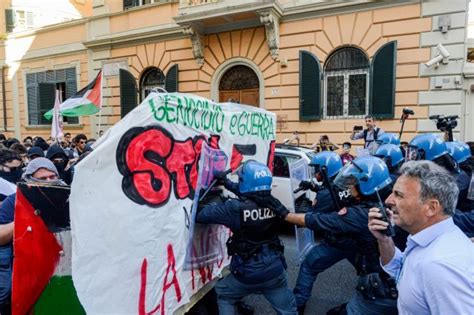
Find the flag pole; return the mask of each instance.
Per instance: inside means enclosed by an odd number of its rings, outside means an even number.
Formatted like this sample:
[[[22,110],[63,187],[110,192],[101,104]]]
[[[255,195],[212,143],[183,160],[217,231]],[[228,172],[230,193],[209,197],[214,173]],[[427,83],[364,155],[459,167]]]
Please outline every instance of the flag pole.
[[[96,138],[99,138],[100,137],[101,125],[102,107],[103,105],[103,67],[100,69],[101,73],[101,79],[100,96],[100,103],[99,118],[98,129],[97,133]]]

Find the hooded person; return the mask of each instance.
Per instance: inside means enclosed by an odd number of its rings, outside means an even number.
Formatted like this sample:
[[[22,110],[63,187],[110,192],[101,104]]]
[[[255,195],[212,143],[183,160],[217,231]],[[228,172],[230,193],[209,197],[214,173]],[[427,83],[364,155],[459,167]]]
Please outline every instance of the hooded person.
[[[68,165],[69,159],[67,155],[63,149],[58,145],[53,145],[49,147],[49,148],[46,154],[46,158],[52,161],[56,168],[60,178],[67,184],[71,184],[72,180],[72,176],[70,171],[65,169]]]
[[[37,146],[40,147],[45,153],[48,150],[49,146],[49,144],[41,137],[35,137],[35,139],[33,145],[33,146]]]
[[[14,216],[16,193],[7,197],[2,204],[0,208],[0,259],[2,263],[2,268],[0,268],[0,310],[1,314],[9,314],[11,294],[12,271],[13,261],[13,240]],[[43,157],[38,157],[30,162],[27,166],[21,178],[28,183],[33,183],[45,185],[66,185],[63,181],[59,179],[57,169],[51,161]]]
[[[18,153],[12,150],[8,149],[0,149],[0,177],[14,184],[20,181],[22,175],[23,167],[22,159]]]

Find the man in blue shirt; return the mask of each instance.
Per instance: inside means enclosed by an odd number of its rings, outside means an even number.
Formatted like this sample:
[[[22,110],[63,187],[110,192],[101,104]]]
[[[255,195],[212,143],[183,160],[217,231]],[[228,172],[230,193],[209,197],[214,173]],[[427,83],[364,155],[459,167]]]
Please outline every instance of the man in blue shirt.
[[[395,184],[391,195],[387,198],[386,203],[393,218],[394,223],[409,233],[406,250],[402,253],[383,232],[389,224],[383,220],[378,208],[371,208],[369,215],[369,228],[378,241],[381,263],[385,271],[397,279],[397,285],[399,293],[398,308],[400,314],[471,314],[474,309],[474,245],[453,222],[452,217],[454,213],[459,191],[455,180],[448,171],[430,161],[412,161],[406,163],[400,170],[401,175]]]

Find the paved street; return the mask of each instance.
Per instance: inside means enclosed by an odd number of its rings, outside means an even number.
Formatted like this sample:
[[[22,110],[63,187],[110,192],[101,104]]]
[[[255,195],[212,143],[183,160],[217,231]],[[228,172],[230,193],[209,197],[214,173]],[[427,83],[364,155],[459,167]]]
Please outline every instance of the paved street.
[[[347,302],[350,298],[354,290],[356,283],[356,278],[355,269],[346,261],[342,261],[320,275],[315,283],[312,294],[312,298],[308,304],[306,310],[306,314],[326,314],[327,310],[342,303]],[[293,289],[297,277],[299,266],[296,254],[296,243],[293,235],[283,234],[281,238],[285,245],[285,254],[288,264],[289,282],[290,288]],[[262,296],[254,295],[246,298],[246,302],[255,307],[255,314],[259,315],[268,314],[273,314],[274,312],[270,305]]]

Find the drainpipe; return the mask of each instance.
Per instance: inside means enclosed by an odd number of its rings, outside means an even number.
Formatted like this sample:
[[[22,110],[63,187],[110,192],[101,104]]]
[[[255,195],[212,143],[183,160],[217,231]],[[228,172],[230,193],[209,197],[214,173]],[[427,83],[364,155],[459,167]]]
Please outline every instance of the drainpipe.
[[[2,95],[3,111],[3,116],[4,130],[6,133],[7,129],[7,111],[6,100],[5,81],[5,69],[3,66],[1,69],[2,91]]]

